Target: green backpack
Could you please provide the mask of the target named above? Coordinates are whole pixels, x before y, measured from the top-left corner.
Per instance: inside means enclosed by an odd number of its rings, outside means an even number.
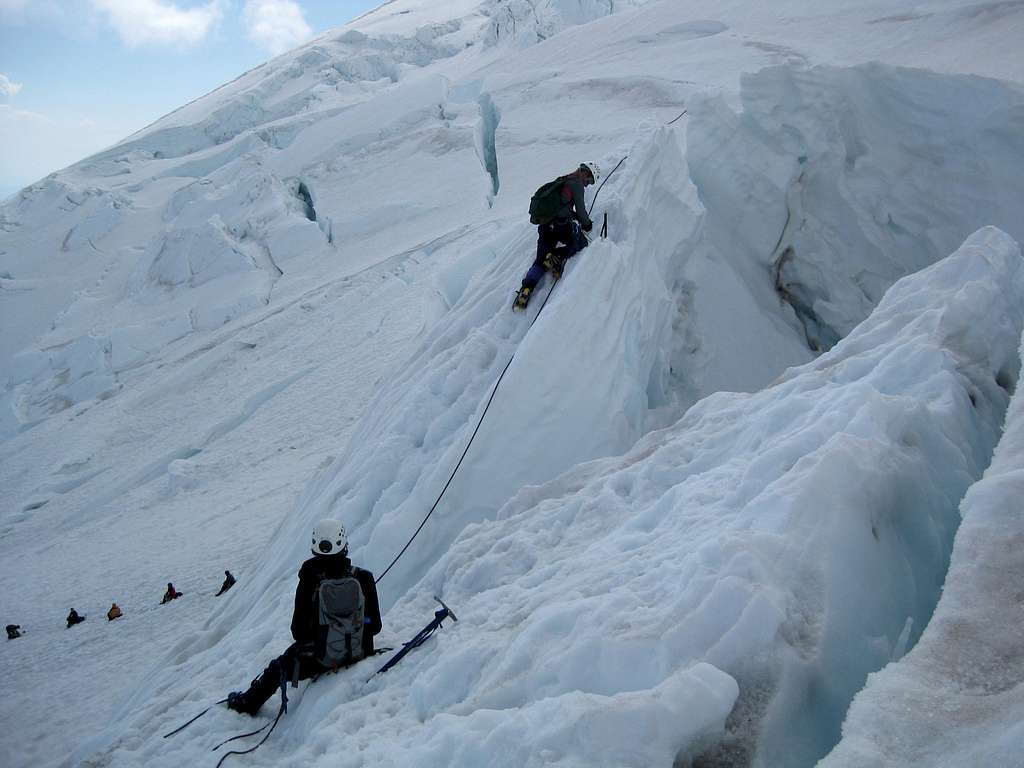
[[[547,224],[555,218],[563,204],[562,191],[566,177],[562,176],[541,186],[531,198],[529,210],[531,223],[535,225]]]

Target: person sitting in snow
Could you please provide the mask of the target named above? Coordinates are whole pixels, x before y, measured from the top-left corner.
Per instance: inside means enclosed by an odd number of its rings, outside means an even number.
[[[219,596],[230,589],[236,582],[236,581],[232,574],[227,570],[225,570],[225,578],[219,591],[214,596]]]
[[[7,635],[9,640],[15,639],[21,636],[20,625],[10,624],[6,625],[6,629]]]
[[[76,610],[72,608],[69,613],[67,619],[67,628],[70,628],[76,624],[80,623],[84,621],[86,617],[77,614]]]
[[[325,518],[313,528],[311,549],[313,557],[305,561],[299,569],[291,629],[294,642],[257,677],[244,692],[231,692],[227,698],[227,706],[234,711],[255,716],[260,708],[284,682],[307,679],[334,668],[349,666],[374,653],[373,637],[381,631],[382,623],[374,578],[371,572],[353,566],[348,556],[348,543],[345,529],[339,521]],[[321,613],[327,621],[321,625]]]
[[[108,622],[121,617],[123,615],[122,611],[116,603],[117,602],[113,602],[111,607],[107,613]]]
[[[559,279],[565,261],[587,246],[589,240],[581,233],[592,231],[592,222],[585,207],[584,188],[596,182],[601,173],[596,163],[585,162],[576,170],[542,186],[531,201],[531,222],[538,225],[538,240],[535,260],[523,279],[515,304],[516,309],[525,309],[533,290],[545,272],[550,270],[555,279]]]
[[[177,591],[171,582],[168,582],[166,591],[160,603],[164,604],[182,596],[183,593]]]

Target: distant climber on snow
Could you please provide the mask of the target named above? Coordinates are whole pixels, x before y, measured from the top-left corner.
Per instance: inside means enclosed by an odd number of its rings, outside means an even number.
[[[86,617],[78,614],[75,609],[72,608],[69,613],[67,619],[67,629],[75,625],[84,621]]]
[[[229,693],[226,706],[237,712],[254,715],[276,690],[288,681],[295,683],[330,670],[349,666],[374,653],[373,637],[381,631],[382,623],[373,573],[353,566],[348,556],[348,542],[344,527],[337,520],[325,519],[316,524],[313,530],[311,549],[313,557],[305,561],[299,570],[291,630],[294,642],[282,655],[271,661],[264,671],[252,681],[247,691]]]
[[[182,596],[184,594],[177,591],[171,582],[168,582],[166,591],[161,601],[161,604],[165,604]]]
[[[20,625],[8,624],[6,628],[7,635],[9,640],[15,639],[21,636]]]
[[[111,608],[108,610],[107,615],[108,621],[111,621],[121,617],[124,614],[117,604],[113,601]]]
[[[550,270],[555,281],[560,278],[565,261],[587,246],[588,241],[583,232],[591,232],[592,222],[585,207],[584,188],[593,184],[600,178],[600,169],[596,163],[586,161],[576,170],[540,187],[531,199],[530,208],[531,223],[538,225],[538,240],[536,258],[524,278],[514,304],[515,309],[525,309],[533,291],[545,272]]]
[[[219,596],[230,589],[236,582],[236,580],[228,570],[224,570],[225,578],[219,591],[214,596]]]

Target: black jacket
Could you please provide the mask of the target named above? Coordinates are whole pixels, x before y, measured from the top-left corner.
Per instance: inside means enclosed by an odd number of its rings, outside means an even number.
[[[382,625],[378,598],[372,572],[353,567],[348,557],[342,554],[329,556],[315,556],[304,562],[298,571],[299,583],[296,590],[291,630],[294,640],[300,645],[314,642],[319,625],[318,608],[315,602],[317,588],[322,580],[344,577],[352,573],[360,584],[364,597],[364,616],[367,621],[364,625],[363,640],[364,656],[373,654],[373,637],[380,632]]]
[[[236,582],[235,578],[229,573],[231,572],[226,572],[226,576],[224,581],[219,591],[214,596],[219,596],[231,588]]]

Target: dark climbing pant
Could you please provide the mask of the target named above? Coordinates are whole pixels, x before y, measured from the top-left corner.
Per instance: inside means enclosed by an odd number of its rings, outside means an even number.
[[[587,246],[587,241],[578,223],[574,219],[561,220],[557,220],[538,226],[538,241],[536,258],[523,280],[522,285],[532,290],[540,280],[546,270],[543,264],[545,257],[550,253],[564,262]]]
[[[244,693],[246,709],[255,714],[266,701],[279,689],[282,676],[288,681],[309,679],[325,671],[325,667],[307,654],[300,653],[300,646],[294,642],[283,654],[271,661],[263,672],[251,682],[249,689]],[[296,665],[298,673],[296,677]]]

